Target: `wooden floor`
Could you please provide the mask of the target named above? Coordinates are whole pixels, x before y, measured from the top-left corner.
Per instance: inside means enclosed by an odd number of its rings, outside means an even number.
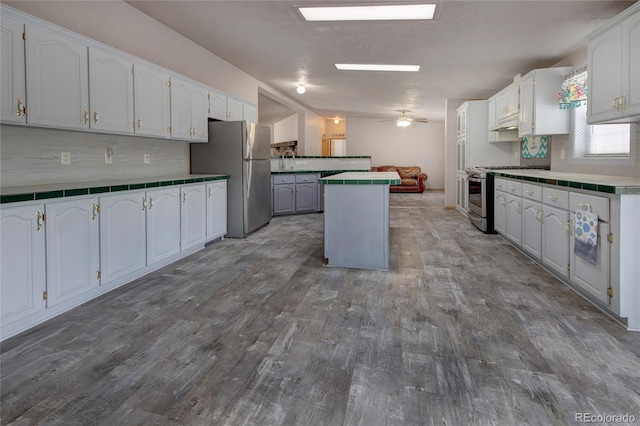
[[[322,214],[273,218],[270,225],[244,240],[225,240],[6,341],[1,345],[1,424],[123,425],[564,425],[574,423],[576,413],[633,415],[640,425],[640,333],[630,333],[590,305],[497,236],[481,234],[454,210],[444,209],[443,193],[391,194],[391,267],[389,272],[341,269],[323,266]]]

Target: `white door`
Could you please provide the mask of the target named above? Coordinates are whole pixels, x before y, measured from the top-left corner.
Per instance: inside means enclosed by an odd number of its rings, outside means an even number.
[[[598,240],[596,245],[597,249],[596,261],[595,265],[574,254],[575,242],[574,237],[570,238],[570,245],[569,249],[570,255],[570,280],[584,290],[593,296],[598,300],[606,304],[611,304],[606,290],[610,287],[610,243],[606,240],[609,233],[609,224],[601,222],[598,225]],[[572,227],[576,222],[575,213],[571,213],[571,219]]]
[[[27,94],[29,100],[28,119],[29,125],[75,129],[89,129],[89,121],[88,48],[86,44],[64,36],[35,27],[27,24],[26,29],[27,37],[26,48]]]
[[[185,186],[180,189],[181,195],[181,250],[189,249],[198,246],[204,245],[206,238],[206,205],[205,184],[199,185]]]
[[[227,97],[220,93],[213,91],[209,91],[209,117],[214,119],[226,121],[228,119],[227,114]]]
[[[568,277],[569,261],[569,239],[568,228],[569,214],[567,211],[555,208],[547,205],[543,205],[543,217],[542,258],[543,264],[552,269],[563,276]]]
[[[101,284],[104,285],[142,269],[146,266],[146,228],[145,193],[139,193],[100,197],[100,236]]]
[[[345,156],[346,154],[346,140],[344,139],[332,139],[331,142],[331,155],[334,156]]]
[[[622,33],[621,26],[615,26],[590,42],[588,46],[589,91],[587,109],[588,123],[597,122],[619,117],[622,115],[612,105],[613,100],[622,95]]]
[[[640,115],[640,18],[640,14],[636,13],[624,21],[622,25],[622,85],[623,83],[622,92],[625,96],[624,103],[624,113],[628,116]]]
[[[507,238],[517,245],[521,245],[522,237],[522,198],[508,194],[506,195],[507,208],[507,226],[506,231]]]
[[[190,108],[192,128],[192,133],[191,138],[192,142],[208,142],[208,109],[209,101],[208,97],[209,91],[207,88],[193,85],[191,89],[190,94]]]
[[[207,184],[207,241],[222,237],[227,233],[227,184],[226,180],[222,180]]]
[[[53,306],[59,303],[64,302],[96,288],[100,285],[99,266],[99,220],[97,208],[98,204],[98,198],[87,198],[78,200],[54,202],[46,204],[46,221],[47,281],[48,305]]]
[[[522,248],[532,256],[537,259],[541,259],[542,241],[542,216],[541,203],[533,201],[527,199],[523,199],[522,203]]]
[[[244,119],[244,112],[243,103],[239,101],[235,100],[231,98],[227,98],[227,115],[229,121],[238,121]]]
[[[180,191],[178,187],[173,187],[168,189],[161,189],[147,192],[147,215],[146,219],[147,231],[147,266],[180,253]]]
[[[135,134],[168,138],[170,135],[170,128],[171,124],[170,113],[170,98],[169,75],[158,69],[136,62],[134,65],[134,109],[135,115],[134,130]]]
[[[3,123],[20,124],[26,124],[26,116],[25,111],[26,107],[25,60],[25,43],[23,38],[24,28],[24,23],[4,15],[1,20],[0,74],[1,84],[0,88],[1,104],[1,114],[0,119]]]
[[[507,207],[506,200],[507,194],[503,192],[499,192],[495,191],[494,210],[494,229],[501,234],[506,236],[507,222]]]
[[[93,130],[127,134],[133,134],[134,107],[133,102],[134,97],[133,78],[133,63],[131,59],[91,45],[89,49],[90,115],[90,126]]]
[[[191,85],[177,77],[171,77],[171,137],[177,139],[190,140],[192,132],[190,106],[190,93]]]
[[[44,213],[44,204],[16,207],[3,207],[0,211],[0,253],[1,257],[0,280],[1,321],[3,325],[8,324],[29,316],[43,309],[44,305],[43,294],[45,290],[45,229],[41,218]]]

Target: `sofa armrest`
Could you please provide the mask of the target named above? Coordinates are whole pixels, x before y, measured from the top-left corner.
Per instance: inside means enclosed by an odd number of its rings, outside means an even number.
[[[423,192],[425,189],[425,182],[428,178],[428,176],[424,173],[420,172],[422,173],[420,173],[416,175],[416,180],[417,178],[420,192]]]

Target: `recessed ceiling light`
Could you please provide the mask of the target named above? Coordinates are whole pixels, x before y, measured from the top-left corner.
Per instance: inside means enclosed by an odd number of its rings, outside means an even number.
[[[420,65],[393,65],[371,64],[334,64],[338,70],[348,70],[371,71],[393,71],[412,72],[416,72],[420,70]]]
[[[343,21],[366,20],[422,20],[433,19],[436,4],[406,4],[403,5],[352,6],[322,7],[302,7],[298,8],[306,21]]]

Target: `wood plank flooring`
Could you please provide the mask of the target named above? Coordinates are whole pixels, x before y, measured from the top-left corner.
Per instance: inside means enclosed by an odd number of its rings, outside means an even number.
[[[389,272],[323,267],[322,214],[273,218],[271,224],[245,240],[227,239],[8,340],[1,344],[1,424],[19,425],[562,425],[575,423],[575,413],[632,414],[640,425],[640,333],[629,333],[497,236],[481,234],[454,210],[444,209],[442,193],[391,194],[391,259]]]

